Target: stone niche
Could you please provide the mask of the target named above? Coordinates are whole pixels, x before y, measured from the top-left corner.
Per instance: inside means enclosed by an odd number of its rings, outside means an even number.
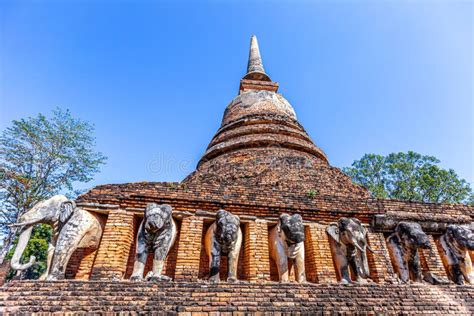
[[[246,247],[246,241],[244,237],[247,233],[248,225],[247,223],[241,223],[240,226],[242,232],[243,238],[239,256],[238,267],[237,275],[239,280],[248,281],[248,274],[245,263],[248,259],[249,254],[248,251],[248,247]],[[207,280],[209,273],[209,259],[207,255],[203,246],[201,250],[200,257],[199,270],[198,279],[203,280]],[[221,281],[225,281],[227,279],[228,265],[227,266],[228,260],[227,256],[221,256],[220,277]],[[202,237],[201,239],[204,246],[204,241],[205,235],[208,229],[215,220],[209,219],[205,219],[203,223]]]
[[[162,274],[167,276],[171,278],[175,278],[175,274],[176,262],[178,253],[179,245],[179,239],[181,227],[181,219],[175,219],[177,227],[177,231],[178,235],[174,244],[170,250],[166,259],[166,262]],[[140,224],[143,219],[143,216],[135,215],[134,220],[134,241],[131,246],[128,257],[126,270],[124,278],[128,280],[131,276],[133,271],[133,267],[135,258],[136,244],[136,238]],[[153,253],[152,251],[148,253],[147,261],[143,275],[146,276],[147,273],[152,270],[153,260]]]

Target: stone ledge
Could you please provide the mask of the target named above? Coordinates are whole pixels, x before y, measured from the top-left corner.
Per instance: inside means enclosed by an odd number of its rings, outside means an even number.
[[[263,284],[244,283],[232,284],[223,283],[213,284],[202,282],[171,282],[167,283],[92,281],[15,281],[1,287],[0,304],[0,311],[4,314],[37,313],[100,313],[124,311],[133,313],[158,311],[174,314],[180,313],[244,312],[313,313],[319,312],[330,313],[358,313],[411,314],[416,313],[469,315],[474,313],[474,286],[461,286],[451,285],[435,286],[424,284],[401,285],[393,284],[344,285],[336,284],[281,284],[272,282]]]

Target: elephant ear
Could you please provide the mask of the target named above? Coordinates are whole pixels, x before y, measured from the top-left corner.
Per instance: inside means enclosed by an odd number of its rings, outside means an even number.
[[[330,237],[336,241],[339,245],[341,243],[340,239],[339,230],[338,224],[334,223],[330,223],[326,229],[326,231]]]
[[[452,224],[451,224],[447,226],[446,233],[451,236],[455,235],[454,234],[454,230],[456,229],[456,226]]]
[[[148,203],[145,208],[144,214],[145,218],[147,218],[151,210],[152,210],[158,207],[159,206],[155,203]]]
[[[286,213],[282,213],[279,217],[279,220],[277,226],[277,230],[280,234],[282,226],[287,225],[289,221],[290,217],[290,215]]]
[[[172,208],[171,206],[167,204],[163,204],[161,207],[161,211],[162,210],[164,214],[166,214],[167,217],[172,217]]]
[[[73,201],[67,200],[69,201],[62,202],[60,206],[59,213],[59,219],[60,223],[64,224],[70,217],[74,211],[74,210],[76,207],[76,205],[74,201]]]
[[[235,219],[237,225],[240,225],[240,217],[237,215],[233,215]]]

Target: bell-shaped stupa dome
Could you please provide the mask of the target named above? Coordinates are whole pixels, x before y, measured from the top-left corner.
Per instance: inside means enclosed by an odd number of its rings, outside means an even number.
[[[303,194],[311,189],[322,194],[367,196],[367,191],[352,184],[350,178],[343,174],[339,169],[331,167],[325,154],[311,139],[298,121],[293,106],[278,92],[278,83],[272,81],[264,69],[256,37],[252,35],[247,72],[240,83],[239,95],[232,100],[225,110],[221,126],[214,136],[197,166],[197,170],[188,176],[182,183],[190,186],[219,187],[223,194],[235,194],[240,191],[255,190],[255,194],[266,194],[265,190],[280,190],[286,194]]]

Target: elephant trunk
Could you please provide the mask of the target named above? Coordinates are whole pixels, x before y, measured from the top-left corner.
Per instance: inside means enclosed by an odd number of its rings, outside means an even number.
[[[366,278],[370,276],[370,273],[368,265],[368,261],[366,252],[366,248],[372,252],[374,251],[367,245],[365,244],[362,248],[358,243],[354,243],[354,246],[359,250],[358,253],[359,266],[358,268],[360,273],[363,278]]]
[[[354,243],[353,245],[362,253],[365,253],[365,249],[361,247],[358,243]]]
[[[33,225],[39,223],[39,220],[37,219],[32,220],[27,222],[21,222],[10,224],[7,226],[11,228],[20,227],[24,227]]]
[[[466,250],[467,250],[471,251],[474,250],[474,239],[470,238],[471,239],[463,238],[465,239],[457,240],[459,245]]]
[[[18,241],[16,248],[11,260],[11,267],[16,270],[23,270],[27,269],[32,266],[35,262],[36,260],[35,256],[31,256],[28,263],[24,264],[20,264],[20,260],[27,245],[33,229],[33,226],[29,226],[29,227],[23,230],[20,235]]]
[[[430,249],[431,247],[431,245],[427,235],[423,234],[422,235],[420,234],[416,239],[416,246],[419,248],[426,249]]]

